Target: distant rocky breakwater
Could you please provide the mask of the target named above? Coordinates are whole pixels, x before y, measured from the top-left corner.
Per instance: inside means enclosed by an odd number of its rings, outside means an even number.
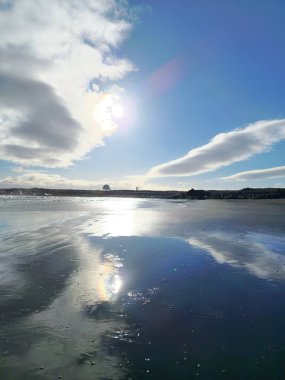
[[[166,191],[144,190],[112,190],[108,191],[98,190],[86,190],[64,189],[56,189],[34,188],[27,189],[21,188],[0,189],[0,195],[13,196],[17,196],[21,195],[26,196],[41,196],[46,197],[50,196],[77,197],[112,197],[135,198],[175,199],[194,199],[198,200],[213,199],[285,199],[285,188],[247,188],[249,187],[238,190],[198,190],[192,189],[188,191]]]

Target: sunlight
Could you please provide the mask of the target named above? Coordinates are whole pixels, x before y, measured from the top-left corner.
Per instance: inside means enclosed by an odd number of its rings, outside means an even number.
[[[101,129],[108,135],[112,134],[116,130],[118,126],[118,121],[123,118],[125,114],[124,109],[120,101],[120,97],[118,94],[109,92],[111,93],[98,94],[90,93],[87,94],[89,107],[91,107],[93,119],[97,122]]]
[[[100,253],[99,257],[100,263],[97,263],[96,270],[90,272],[85,275],[88,279],[90,289],[96,290],[94,295],[96,302],[100,302],[111,301],[115,299],[121,288],[123,284],[122,278],[119,273],[117,257],[111,255],[108,258],[102,257]]]
[[[99,215],[86,223],[81,224],[81,228],[83,232],[93,236],[109,237],[126,236],[143,236],[151,231],[153,232],[160,228],[162,215],[159,209],[143,208],[142,206],[146,201],[142,199],[126,198],[109,198],[101,200],[100,202],[96,201],[96,207],[100,206],[100,215]]]
[[[115,236],[131,236],[133,235],[135,231],[134,226],[134,218],[133,213],[123,213],[125,214],[117,215],[110,215],[110,216],[106,218],[104,226],[104,231],[106,235]]]
[[[109,200],[105,204],[106,209],[106,213],[103,225],[103,230],[106,235],[115,236],[132,236],[135,232],[135,211],[137,203],[137,200],[131,199],[123,199],[119,199]]]
[[[112,107],[111,112],[114,118],[119,119],[121,119],[124,115],[124,109],[121,104],[117,104]]]
[[[122,281],[119,275],[115,275],[113,279],[113,281],[111,291],[113,294],[117,294],[119,291],[122,285]]]
[[[104,301],[111,301],[115,295],[119,293],[122,283],[121,277],[117,274],[115,274],[115,269],[114,267],[110,267],[107,265],[102,264],[101,267],[101,276],[96,278],[97,286],[98,297],[101,302]]]

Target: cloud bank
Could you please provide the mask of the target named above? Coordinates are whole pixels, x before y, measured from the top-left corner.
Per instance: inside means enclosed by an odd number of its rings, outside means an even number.
[[[150,177],[179,176],[189,176],[216,170],[221,167],[229,165],[233,163],[247,159],[256,154],[268,151],[273,144],[285,139],[285,119],[278,119],[280,120],[259,121],[255,123],[251,124],[244,128],[235,130],[225,133],[221,133],[217,135],[207,144],[191,150],[188,154],[178,159],[153,167],[146,175]]]
[[[251,180],[266,179],[277,178],[281,178],[285,177],[285,166],[281,166],[279,167],[275,167],[267,169],[254,170],[241,172],[227,177],[223,177],[222,179],[227,180]]]
[[[109,184],[112,190],[121,189],[130,189],[135,190],[138,186],[139,189],[156,190],[177,190],[177,186],[162,185],[161,183],[145,182],[145,178],[139,177],[126,177],[121,179],[107,178],[103,178],[92,180],[68,178],[62,175],[40,172],[25,169],[22,167],[16,167],[13,171],[20,174],[13,176],[8,176],[0,179],[0,188],[31,188],[36,187],[40,188],[63,189],[82,189],[93,190],[102,189],[103,184]]]
[[[42,188],[69,189],[67,188],[78,189],[94,189],[102,188],[103,183],[105,182],[76,179],[70,179],[60,175],[56,174],[52,174],[36,172],[28,172],[18,176],[8,176],[0,180],[0,186],[3,188],[31,188],[35,187]]]
[[[102,189],[102,186],[106,183],[110,185],[112,189],[135,189],[136,186],[141,185],[141,183],[135,182],[131,179],[128,178],[120,180],[116,180],[108,178],[103,178],[96,180],[74,179],[57,174],[46,173],[26,170],[22,168],[16,168],[15,171],[22,174],[15,176],[8,176],[0,180],[0,188],[31,188],[36,187],[40,188],[65,189],[82,189],[93,190]]]
[[[116,57],[116,50],[129,33],[132,26],[127,7],[114,0],[55,0],[51,1],[41,0],[13,0],[0,3],[0,158],[24,165],[34,165],[46,167],[68,167],[75,160],[81,159],[93,148],[103,144],[105,137],[113,133],[117,127],[111,116],[111,108],[119,99],[121,90],[113,82],[122,78],[135,68],[127,59]],[[103,90],[109,84],[108,92]]]

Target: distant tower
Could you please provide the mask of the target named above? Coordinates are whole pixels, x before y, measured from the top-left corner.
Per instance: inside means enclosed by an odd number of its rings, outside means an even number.
[[[102,188],[103,191],[111,191],[111,189],[109,185],[108,184],[104,184]]]

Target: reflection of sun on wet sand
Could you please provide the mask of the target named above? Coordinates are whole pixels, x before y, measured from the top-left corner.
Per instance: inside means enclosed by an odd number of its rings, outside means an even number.
[[[108,199],[101,215],[97,216],[93,221],[89,220],[80,227],[83,231],[91,235],[98,236],[112,237],[123,236],[135,236],[146,235],[157,228],[158,225],[161,224],[161,215],[156,213],[148,212],[152,210],[145,209],[143,200],[133,199]]]
[[[98,301],[108,301],[112,299],[119,291],[121,287],[122,283],[121,279],[118,273],[118,269],[113,261],[109,260],[107,262],[103,262],[99,267],[99,277],[96,284],[97,286]]]
[[[122,285],[122,281],[117,268],[123,264],[117,262],[117,258],[113,255],[109,254],[104,256],[104,260],[98,265],[98,270],[96,275],[92,276],[91,283],[91,287],[93,288],[96,295],[95,299],[91,303],[87,304],[85,309],[87,314],[91,317],[98,319],[106,319],[111,318],[114,313],[114,311],[112,307],[112,303],[116,301],[116,297],[120,290]]]

